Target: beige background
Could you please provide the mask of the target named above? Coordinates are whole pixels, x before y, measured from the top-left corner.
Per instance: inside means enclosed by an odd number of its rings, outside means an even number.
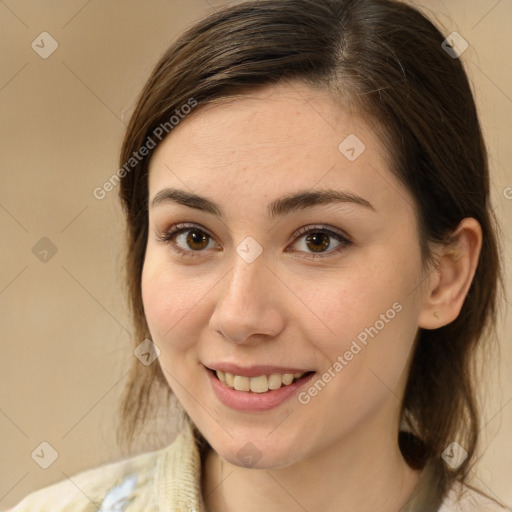
[[[195,20],[220,5],[212,0],[111,0],[35,1],[5,0],[0,2],[2,60],[0,83],[1,142],[0,226],[1,230],[0,310],[2,330],[0,408],[0,510],[16,503],[29,492],[122,455],[115,443],[113,415],[131,356],[130,321],[121,279],[123,221],[117,201],[117,189],[100,202],[91,195],[94,188],[103,184],[117,168],[117,155],[126,120],[136,95],[160,55],[176,35]],[[510,70],[512,6],[511,0],[426,0],[420,2],[444,27],[445,34],[457,30],[470,44],[463,57],[475,89],[491,157],[493,201],[502,225],[507,262],[511,256],[512,178],[511,165],[512,87]],[[512,506],[512,382],[507,370],[512,364],[510,336],[512,317],[508,309],[500,324],[501,359],[490,368],[483,392],[486,397],[484,441],[488,447],[475,473],[476,484]],[[35,463],[30,454],[45,440],[58,451],[58,459],[46,471]],[[48,59],[42,59],[30,46],[42,31],[48,31],[60,46]],[[43,236],[51,240],[58,252],[42,263],[31,250]],[[164,441],[146,436],[135,450],[149,449]],[[164,439],[172,441],[175,426],[169,421]]]

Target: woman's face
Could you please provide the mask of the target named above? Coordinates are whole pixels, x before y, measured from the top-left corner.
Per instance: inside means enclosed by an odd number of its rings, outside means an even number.
[[[149,235],[142,279],[144,308],[153,341],[160,350],[159,362],[167,381],[191,418],[218,454],[232,464],[268,468],[285,466],[308,458],[360,436],[396,438],[401,400],[423,300],[419,289],[423,276],[413,199],[390,172],[378,134],[354,116],[336,106],[329,94],[289,82],[200,110],[177,126],[158,148],[151,160],[149,182]],[[224,369],[238,377],[223,376],[239,390],[222,383],[210,370]],[[279,374],[298,374],[312,371],[291,384]],[[178,223],[179,233],[164,237]]]

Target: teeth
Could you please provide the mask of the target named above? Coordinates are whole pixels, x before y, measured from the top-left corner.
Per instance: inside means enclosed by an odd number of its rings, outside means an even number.
[[[248,379],[250,384],[250,390],[253,392],[258,393],[262,393],[268,391],[268,381],[267,376],[263,375],[261,376],[255,377]]]
[[[291,384],[294,378],[294,374],[283,374],[282,377],[282,381],[284,385],[288,385]]]
[[[238,390],[239,391],[249,391],[250,389],[250,381],[249,377],[235,375],[234,378],[234,389]]]
[[[216,374],[221,382],[231,388],[241,391],[251,391],[255,393],[263,393],[271,390],[278,389],[283,385],[290,385],[293,381],[302,377],[306,373],[284,374],[261,375],[256,377],[250,377],[235,375],[217,370]]]
[[[278,389],[281,387],[282,383],[282,378],[280,374],[273,374],[269,376],[268,381],[268,388],[271,389]]]

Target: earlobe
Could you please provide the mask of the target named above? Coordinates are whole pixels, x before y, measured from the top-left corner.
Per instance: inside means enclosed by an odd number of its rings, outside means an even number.
[[[429,286],[426,290],[419,318],[419,327],[426,329],[437,329],[454,321],[459,315],[475,274],[482,244],[482,233],[481,226],[475,218],[464,218],[453,233],[451,242],[447,245],[442,247],[439,253],[436,269],[431,273]]]

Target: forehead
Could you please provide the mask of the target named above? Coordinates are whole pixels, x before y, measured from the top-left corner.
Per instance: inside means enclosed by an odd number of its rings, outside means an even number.
[[[328,188],[338,189],[366,197],[376,208],[392,210],[403,215],[405,208],[411,211],[412,200],[407,192],[390,171],[386,153],[378,134],[359,117],[335,102],[326,91],[313,89],[301,84],[288,83],[268,87],[214,104],[196,108],[192,115],[184,119],[158,147],[151,160],[149,181],[150,199],[163,187],[189,188],[196,193],[223,201],[237,202],[239,207],[249,208],[251,198],[262,208],[271,198],[299,190]]]

